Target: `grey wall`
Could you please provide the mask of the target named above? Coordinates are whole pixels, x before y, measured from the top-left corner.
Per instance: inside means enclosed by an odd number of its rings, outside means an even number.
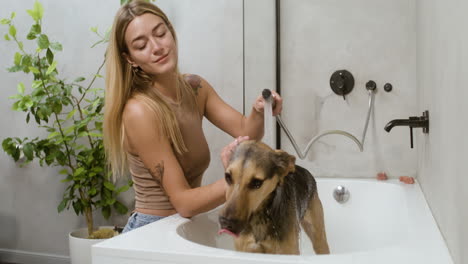
[[[35,263],[49,263],[55,259],[59,263],[68,257],[68,234],[71,230],[85,226],[82,217],[78,217],[71,211],[58,214],[56,208],[60,201],[65,186],[60,183],[59,168],[41,168],[35,162],[23,168],[14,163],[4,152],[0,151],[0,224],[2,228],[0,235],[0,261],[9,261]],[[200,0],[196,1],[184,0],[173,1],[167,0],[158,0],[158,4],[167,14],[173,23],[178,34],[180,51],[180,67],[182,72],[199,74],[212,84],[222,98],[239,111],[243,112],[243,86],[242,0]],[[63,75],[70,78],[92,75],[101,62],[105,46],[89,49],[97,39],[89,29],[97,25],[102,32],[111,26],[114,15],[120,4],[120,0],[92,1],[70,1],[42,0],[45,11],[42,29],[55,41],[61,41],[65,50],[57,57],[59,64],[58,69]],[[10,111],[12,101],[7,98],[15,92],[17,83],[21,81],[29,86],[31,79],[20,73],[15,74],[7,73],[6,68],[12,66],[15,45],[2,39],[8,28],[0,27],[0,69],[1,90],[0,94],[0,123],[3,124],[0,130],[0,138],[16,136],[21,137],[44,135],[43,131],[25,123],[25,114]],[[204,182],[209,183],[224,175],[219,157],[220,149],[233,139],[205,121],[204,125],[212,156],[212,161]],[[12,11],[17,11],[16,25],[19,32],[28,32],[31,20],[25,10],[33,7],[34,0],[14,1],[1,1],[0,18],[9,17]],[[97,213],[98,223],[124,225],[128,216],[113,217],[111,221],[105,221]],[[122,198],[128,206],[133,206],[133,191],[129,190]],[[105,84],[101,79],[98,83],[102,88]]]
[[[468,9],[468,2],[453,0],[444,1],[428,0],[417,0],[417,29],[418,83],[420,99],[419,111],[430,110],[430,135],[419,138],[419,178],[427,200],[447,243],[455,263],[460,264],[468,263],[468,228],[466,224],[468,220],[468,192],[466,188],[468,184],[468,141],[465,136],[468,128],[468,111],[466,82],[468,82],[468,19],[465,14]]]
[[[4,231],[0,232],[0,248],[8,250],[18,250],[27,252],[57,255],[68,255],[68,233],[73,229],[86,226],[82,218],[75,216],[74,212],[69,211],[58,214],[56,209],[61,199],[64,186],[60,181],[57,168],[42,168],[36,163],[32,163],[21,169],[2,150],[0,152],[0,223]],[[93,49],[89,48],[97,39],[89,29],[97,25],[102,32],[111,25],[113,13],[119,5],[118,1],[101,1],[86,5],[81,1],[42,1],[45,11],[42,30],[47,32],[53,41],[60,41],[65,50],[56,57],[59,62],[58,70],[71,79],[78,76],[90,76],[97,68],[102,61],[104,46],[97,47]],[[0,41],[0,78],[1,82],[0,97],[0,123],[3,124],[0,130],[0,138],[17,136],[22,137],[33,137],[46,135],[43,130],[37,128],[33,123],[26,125],[24,113],[11,111],[12,100],[7,99],[16,91],[16,84],[21,81],[25,83],[26,87],[30,86],[31,78],[21,73],[7,73],[6,68],[11,66],[13,61],[13,52],[16,48],[13,42],[7,42],[2,38],[8,29],[4,25],[0,30],[2,37]],[[25,35],[29,30],[32,21],[25,9],[32,9],[34,1],[27,1],[2,1],[2,7],[0,11],[0,18],[9,17],[12,11],[16,11],[17,15],[15,24],[21,38],[25,39]],[[98,83],[103,88],[103,83],[101,79]],[[25,48],[32,47],[25,42]]]
[[[313,137],[324,131],[337,129],[347,131],[361,140],[368,109],[368,96],[364,84],[369,80],[374,80],[377,84],[378,90],[375,99],[375,109],[370,122],[365,141],[364,152],[360,153],[356,144],[346,137],[335,135],[326,136],[318,140],[312,147],[303,163],[313,169],[313,173],[319,177],[375,177],[378,172],[385,171],[389,177],[416,176],[417,168],[416,149],[410,149],[410,141],[409,128],[394,128],[389,134],[383,130],[385,124],[393,119],[419,115],[416,84],[416,48],[415,1],[401,0],[389,1],[383,0],[330,1],[318,0],[281,1],[281,86],[284,103],[283,119],[302,150]],[[346,69],[354,75],[355,83],[354,89],[347,97],[346,101],[331,90],[329,81],[333,71]],[[294,150],[283,132],[282,137],[282,147],[294,154]],[[394,88],[391,93],[384,92],[383,87],[388,81]]]

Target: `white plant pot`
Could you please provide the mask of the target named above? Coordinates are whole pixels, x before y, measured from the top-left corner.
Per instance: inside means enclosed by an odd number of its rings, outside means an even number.
[[[91,247],[95,244],[103,241],[107,239],[87,239],[88,235],[87,228],[82,228],[69,233],[69,246],[70,260],[71,264],[92,264],[91,253]],[[102,226],[98,228],[100,229],[105,228],[109,228],[113,229],[115,227],[109,226]]]

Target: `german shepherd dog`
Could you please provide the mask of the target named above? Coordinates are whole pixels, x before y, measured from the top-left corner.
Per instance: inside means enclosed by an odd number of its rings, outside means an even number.
[[[315,178],[307,170],[295,164],[295,157],[281,150],[274,150],[262,142],[250,140],[239,144],[232,155],[225,173],[225,177],[228,187],[226,194],[226,202],[219,215],[220,233],[227,233],[235,237],[235,249],[238,251],[277,254],[299,254],[299,234],[301,225],[312,242],[314,250],[317,254],[330,254],[325,229],[322,204],[318,196]]]

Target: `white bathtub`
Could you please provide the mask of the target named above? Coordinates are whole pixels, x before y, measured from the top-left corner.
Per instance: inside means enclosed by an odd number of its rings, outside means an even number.
[[[324,208],[326,228],[331,255],[315,255],[307,236],[301,235],[301,255],[281,255],[242,253],[233,251],[232,237],[225,235],[218,235],[217,210],[188,219],[175,215],[95,245],[92,250],[93,264],[109,264],[186,263],[302,263],[327,264],[336,263],[383,264],[387,263],[430,264],[453,264],[443,239],[431,214],[418,184],[407,185],[394,180],[384,182],[360,179],[317,179],[319,192]],[[332,196],[333,189],[339,185],[345,186],[350,192],[350,199],[344,204],[337,203]]]

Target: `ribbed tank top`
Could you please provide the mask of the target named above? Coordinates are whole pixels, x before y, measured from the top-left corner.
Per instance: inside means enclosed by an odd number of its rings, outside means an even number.
[[[207,142],[202,129],[202,117],[198,111],[198,107],[190,108],[190,103],[184,100],[190,100],[190,98],[182,98],[183,102],[178,105],[166,97],[167,101],[172,108],[176,116],[183,139],[188,151],[179,156],[176,152],[176,157],[182,168],[187,181],[192,188],[199,187],[201,183],[203,173],[208,167],[210,160],[210,154]],[[135,191],[135,208],[170,210],[174,208],[169,199],[159,184],[152,176],[140,158],[130,153],[127,153],[128,165],[133,181],[133,187]],[[164,175],[164,177],[171,177],[171,175]]]

